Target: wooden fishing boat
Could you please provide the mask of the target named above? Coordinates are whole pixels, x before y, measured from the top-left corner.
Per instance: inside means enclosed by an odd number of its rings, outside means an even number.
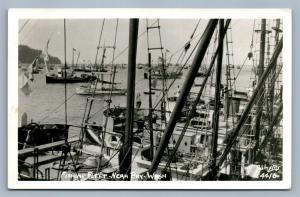
[[[92,81],[96,79],[96,77],[94,76],[83,74],[79,77],[80,76],[70,76],[66,78],[63,77],[55,74],[51,74],[53,75],[46,75],[46,83],[81,83],[88,82]]]
[[[101,87],[99,86],[96,88],[83,85],[80,86],[75,89],[76,94],[83,95],[110,95],[108,94],[117,95],[126,95],[127,90],[125,89],[116,88],[110,89],[112,88]]]
[[[168,73],[165,73],[164,77],[162,74],[158,73],[153,73],[152,76],[154,79],[165,79],[163,78],[168,79],[176,79],[181,77],[182,75],[182,73],[172,72]]]
[[[29,123],[18,128],[18,149],[22,149],[28,147],[36,146],[54,142],[64,140],[68,138],[68,133],[69,125],[57,124],[47,124]]]

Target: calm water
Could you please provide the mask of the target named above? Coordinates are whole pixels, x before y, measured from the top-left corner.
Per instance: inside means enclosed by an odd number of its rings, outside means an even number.
[[[25,96],[19,89],[19,119],[25,111],[28,116],[28,121],[33,120],[31,121],[42,123],[65,123],[64,102],[64,84],[46,84],[45,79],[45,74],[35,74],[32,88],[33,90],[30,96]],[[84,96],[75,94],[75,89],[81,84],[77,83],[78,84],[67,84],[67,95],[69,99],[67,103],[67,110],[68,124],[77,125],[81,124],[86,104],[87,96]],[[137,69],[136,76],[136,95],[140,93],[142,100],[142,108],[148,108],[148,95],[144,95],[144,91],[148,91],[148,79],[144,79],[144,69]],[[92,117],[91,120],[98,123],[102,123],[102,113],[106,106],[105,101],[96,101],[93,105],[91,112]],[[251,70],[245,67],[242,71],[236,84],[238,90],[244,90],[248,87],[250,79]],[[119,85],[120,88],[126,88],[127,80],[127,69],[118,69],[116,76],[116,81]],[[112,96],[112,106],[126,106],[126,96]],[[179,86],[181,87],[188,70],[184,70],[184,73],[181,79],[177,79],[171,89],[168,96],[172,96]],[[155,105],[161,96],[161,92],[156,92],[156,94],[152,96],[154,105]],[[161,88],[161,81],[157,79],[157,88]],[[195,83],[200,83],[202,78],[197,78]],[[98,98],[108,98],[108,96],[95,96]],[[223,71],[223,83],[225,83],[225,79],[224,70]],[[170,84],[172,80],[168,80],[167,84]]]

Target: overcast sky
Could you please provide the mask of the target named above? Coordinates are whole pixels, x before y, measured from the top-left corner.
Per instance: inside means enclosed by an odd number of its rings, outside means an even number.
[[[102,23],[103,19],[66,19],[67,51],[67,61],[72,62],[72,47],[81,52],[79,62],[88,61],[94,62]],[[59,20],[31,20],[27,23],[19,34],[19,44],[24,44],[36,49],[44,49],[48,39],[50,39],[49,50],[49,54],[59,57],[64,62],[63,19]],[[184,19],[180,20],[168,19],[161,19],[160,22],[163,47],[169,50],[168,56],[180,49],[188,40],[194,30],[198,20],[190,20]],[[253,29],[253,24],[254,20],[232,20],[232,33],[234,60],[236,64],[242,64],[250,49]],[[128,46],[129,28],[129,20],[120,19],[117,33],[116,56],[125,48]],[[113,44],[116,24],[116,19],[106,19],[101,42],[101,45],[112,46]],[[138,41],[138,47],[137,62],[147,63],[147,38],[145,33]],[[150,37],[150,45],[153,47],[158,47],[158,31],[152,30]],[[206,26],[208,20],[200,20],[200,23],[195,33],[195,36],[200,35]],[[146,29],[146,20],[142,18],[139,22],[139,34],[143,33]],[[116,60],[116,63],[127,63],[127,51]],[[106,63],[110,62],[112,51],[108,49],[106,56]],[[19,29],[22,27],[27,20],[20,20],[19,25]],[[101,49],[98,57],[101,58],[102,52]],[[173,64],[179,54],[173,58]],[[149,20],[150,25],[156,20]],[[194,44],[198,39],[191,43]]]

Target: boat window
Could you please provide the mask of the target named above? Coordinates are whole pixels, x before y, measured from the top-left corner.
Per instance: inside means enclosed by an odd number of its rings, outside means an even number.
[[[116,136],[112,136],[111,140],[112,138],[112,141],[117,141],[117,140]]]
[[[202,144],[203,144],[205,137],[205,135],[201,135],[200,142]]]

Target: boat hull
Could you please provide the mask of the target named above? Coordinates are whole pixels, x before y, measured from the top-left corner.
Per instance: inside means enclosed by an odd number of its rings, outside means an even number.
[[[23,149],[25,145],[26,146],[32,147],[33,146],[41,145],[58,141],[64,140],[68,138],[68,133],[69,125],[57,124],[43,124],[31,123],[18,128],[18,149]]]
[[[115,89],[111,91],[112,90],[106,89],[96,89],[95,91],[91,89],[87,88],[78,87],[77,89],[76,87],[76,94],[83,95],[111,95],[109,94],[116,95],[126,95],[126,90],[124,89]]]
[[[46,83],[78,83],[91,82],[89,81],[94,80],[97,78],[93,76],[74,77],[69,77],[65,79],[66,78],[56,76],[52,76],[46,75]]]

